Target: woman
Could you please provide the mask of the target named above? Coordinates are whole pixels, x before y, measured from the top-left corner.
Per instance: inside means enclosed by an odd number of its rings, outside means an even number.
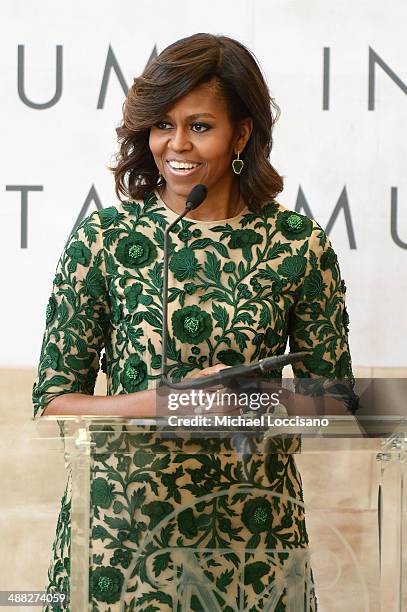
[[[293,366],[296,377],[352,378],[344,300],[345,289],[330,241],[317,223],[280,205],[274,198],[283,190],[283,180],[269,162],[273,126],[279,114],[253,55],[239,42],[223,36],[198,34],[169,45],[134,81],[125,101],[122,126],[117,130],[120,142],[115,175],[117,196],[126,195],[125,201],[87,216],[72,235],[60,259],[47,309],[47,324],[33,397],[36,414],[85,414],[135,416],[155,416],[155,390],[160,377],[161,355],[163,229],[184,210],[186,198],[194,185],[202,182],[209,188],[206,200],[173,229],[170,246],[168,376],[174,380],[210,374],[221,368],[284,353],[288,339],[292,351],[305,350],[308,356]],[[301,480],[293,458],[299,442],[275,440],[274,454],[233,454],[233,449],[198,441],[188,451],[158,442],[153,431],[122,453],[99,454],[92,484],[93,509],[91,587],[93,610],[119,610],[119,599],[131,610],[285,610],[296,601],[296,611],[317,609],[309,563],[292,564],[293,552],[306,551],[308,541],[303,514]],[[66,586],[69,573],[69,481],[56,533],[49,588]],[[102,348],[106,350],[107,397],[92,396]],[[113,434],[107,432],[100,444],[111,443]]]

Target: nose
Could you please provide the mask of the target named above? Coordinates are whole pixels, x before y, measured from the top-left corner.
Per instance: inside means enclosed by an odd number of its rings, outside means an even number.
[[[188,130],[182,126],[178,126],[175,131],[172,135],[168,144],[170,149],[176,152],[181,152],[187,150],[192,150],[192,144],[189,137]]]

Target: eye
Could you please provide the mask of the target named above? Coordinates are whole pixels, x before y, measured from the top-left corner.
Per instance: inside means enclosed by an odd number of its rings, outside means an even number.
[[[205,123],[196,122],[192,124],[192,128],[198,128],[193,130],[194,131],[198,133],[202,133],[205,132],[211,128],[211,126]]]
[[[191,124],[191,128],[197,128],[199,129],[194,129],[192,130],[198,134],[201,134],[211,129],[211,126],[206,123],[202,123],[196,122]],[[164,126],[171,126],[171,123],[167,122],[169,121],[158,121],[154,125],[154,127],[158,128],[160,130],[167,130],[168,128]]]
[[[167,121],[161,120],[163,121],[160,121],[155,124],[154,123],[154,127],[156,127],[159,129],[164,129],[162,130],[169,129],[165,126],[171,126],[171,124]]]

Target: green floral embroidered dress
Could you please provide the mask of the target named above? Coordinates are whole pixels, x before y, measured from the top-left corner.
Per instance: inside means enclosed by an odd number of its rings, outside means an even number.
[[[97,437],[97,451],[109,450],[95,455],[91,493],[92,533],[90,568],[91,611],[133,610],[138,612],[204,610],[208,612],[243,610],[317,610],[310,563],[293,563],[292,551],[307,551],[308,539],[305,524],[301,479],[293,457],[300,440],[275,438],[273,454],[237,453],[226,441],[198,440],[185,452],[170,441],[166,444],[152,431],[125,439],[109,428]],[[168,361],[169,376],[175,380],[219,362],[234,365],[284,353],[288,339],[291,351],[305,350],[309,354],[293,368],[297,377],[352,378],[343,282],[330,241],[317,223],[272,201],[259,214],[246,210],[232,219],[206,222],[183,219],[171,234],[169,285],[170,289]],[[163,229],[178,216],[153,193],[142,201],[131,201],[94,212],[84,219],[71,236],[60,259],[46,311],[46,325],[38,371],[33,390],[34,414],[39,417],[53,397],[70,392],[93,393],[103,347],[102,369],[107,376],[107,395],[122,394],[156,387],[160,376],[161,346]],[[68,591],[70,563],[70,473],[57,526],[47,588]],[[297,585],[290,604],[284,587],[288,580]],[[176,589],[174,575],[184,586]]]

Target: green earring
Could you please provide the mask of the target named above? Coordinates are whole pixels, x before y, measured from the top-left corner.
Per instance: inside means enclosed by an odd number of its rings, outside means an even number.
[[[232,161],[232,168],[235,174],[240,174],[243,168],[244,164],[243,160],[242,160],[239,158],[240,154],[238,151],[237,158]]]

